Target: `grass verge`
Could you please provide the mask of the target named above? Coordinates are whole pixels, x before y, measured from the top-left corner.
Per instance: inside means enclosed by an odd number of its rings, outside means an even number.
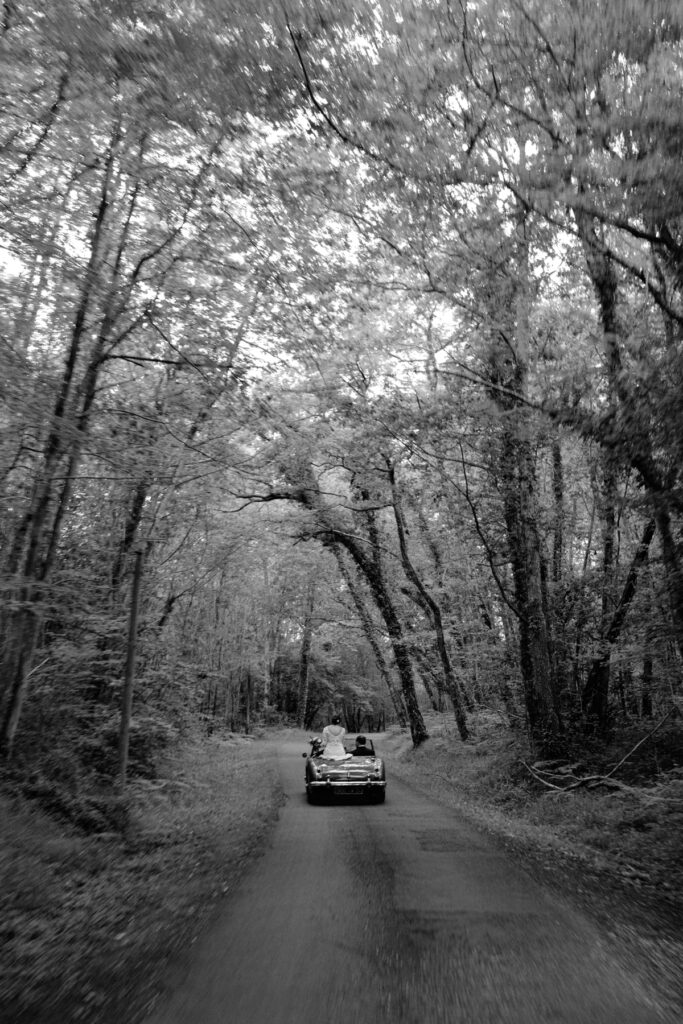
[[[48,817],[27,803],[0,794],[0,949],[3,965],[0,987],[0,1019],[6,1024],[111,1024],[124,1018],[130,1023],[140,1019],[154,997],[166,962],[197,935],[221,897],[232,889],[277,816],[280,795],[276,772],[265,744],[237,737],[184,744],[169,755],[154,782],[133,782],[128,791],[129,823],[124,834],[109,832],[87,836]]]
[[[619,956],[656,986],[673,1005],[683,1006],[683,978],[680,971],[683,953],[680,922],[683,917],[683,859],[680,852],[683,835],[683,771],[681,767],[680,733],[658,738],[659,748],[640,753],[652,763],[629,763],[619,775],[624,788],[579,788],[564,792],[550,790],[531,775],[522,762],[528,762],[528,749],[494,714],[473,716],[471,739],[462,744],[451,716],[427,716],[430,740],[415,750],[407,733],[391,730],[381,744],[392,775],[448,805],[500,842],[533,875],[598,921],[605,936],[616,944]],[[611,749],[586,754],[585,762],[574,764],[575,775],[582,777],[608,770],[629,750],[632,736]]]
[[[666,769],[651,765],[625,764],[619,778],[608,780],[612,785],[559,789],[548,788],[527,771],[528,755],[522,740],[514,736],[494,715],[481,714],[472,720],[472,736],[466,744],[459,740],[454,722],[446,715],[427,718],[431,738],[415,751],[406,735],[396,731],[387,735],[386,752],[394,760],[394,771],[415,785],[428,786],[431,792],[506,837],[575,857],[595,872],[604,870],[635,889],[642,889],[664,901],[683,902],[683,860],[680,853],[683,830],[683,767],[670,752],[671,741],[663,741],[669,751]],[[618,761],[631,740],[627,739],[618,747],[602,749],[599,760],[587,753],[584,760],[572,763],[573,776],[584,777],[607,772],[610,761]],[[683,737],[679,737],[679,756],[683,761]]]

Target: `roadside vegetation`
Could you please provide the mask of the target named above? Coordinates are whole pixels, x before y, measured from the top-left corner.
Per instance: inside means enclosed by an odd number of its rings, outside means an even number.
[[[256,739],[228,736],[216,740],[184,741],[163,757],[153,778],[133,782],[119,808],[120,828],[94,831],[62,816],[47,815],[38,802],[12,798],[4,787],[0,800],[0,951],[3,967],[0,979],[0,1017],[5,1024],[67,1024],[74,1022],[105,1024],[137,1020],[155,995],[166,961],[189,946],[255,855],[277,814],[280,797],[275,770]]]
[[[458,811],[502,845],[540,881],[599,921],[606,941],[616,941],[619,955],[631,961],[633,970],[651,975],[677,1006],[683,1001],[683,983],[680,970],[683,948],[680,924],[683,914],[683,860],[680,855],[683,832],[683,731],[680,720],[664,723],[659,730],[624,730],[611,744],[582,745],[580,755],[536,765],[536,773],[529,772],[529,745],[525,736],[511,736],[503,716],[485,710],[471,722],[472,736],[466,745],[459,742],[454,721],[428,715],[431,739],[416,750],[401,731],[391,730],[382,741],[393,774]],[[551,789],[534,775],[549,771],[558,789]]]
[[[683,861],[679,852],[683,829],[683,730],[678,722],[652,735],[642,730],[621,733],[611,744],[584,745],[579,758],[529,763],[529,747],[521,737],[511,736],[500,716],[484,712],[472,722],[472,739],[466,744],[458,743],[454,724],[429,716],[431,739],[415,751],[400,732],[390,731],[383,743],[395,773],[418,786],[425,786],[442,800],[465,810],[469,815],[501,835],[536,847],[551,858],[571,857],[590,875],[601,876],[660,903],[683,908]],[[538,781],[541,772],[553,782]],[[617,773],[610,774],[626,755]]]

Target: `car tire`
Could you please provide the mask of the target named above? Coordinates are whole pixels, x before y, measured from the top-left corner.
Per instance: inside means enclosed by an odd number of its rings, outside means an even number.
[[[308,787],[306,792],[307,796],[307,800],[309,804],[313,805],[318,803],[317,795]]]
[[[385,802],[386,796],[386,790],[382,789],[373,794],[373,798],[372,802],[374,803],[381,804]]]

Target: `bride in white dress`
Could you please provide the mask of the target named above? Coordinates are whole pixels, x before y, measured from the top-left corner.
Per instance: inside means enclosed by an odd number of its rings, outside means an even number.
[[[324,746],[324,757],[334,760],[342,760],[351,756],[344,748],[343,741],[346,731],[341,724],[341,720],[339,716],[334,716],[331,723],[322,730],[322,739]]]

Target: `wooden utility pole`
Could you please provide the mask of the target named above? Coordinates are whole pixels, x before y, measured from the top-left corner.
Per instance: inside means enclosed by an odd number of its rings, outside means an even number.
[[[297,715],[299,728],[305,728],[308,701],[309,685],[310,652],[313,633],[313,615],[315,599],[316,582],[313,577],[309,582],[307,593],[304,617],[302,645],[300,660],[300,666],[298,686]]]
[[[129,621],[125,672],[122,696],[118,751],[119,755],[119,772],[118,783],[120,790],[125,787],[127,774],[130,728],[134,682],[135,678],[135,664],[137,641],[137,627],[140,587],[142,575],[144,554],[141,547],[136,552],[136,558],[133,577]]]

